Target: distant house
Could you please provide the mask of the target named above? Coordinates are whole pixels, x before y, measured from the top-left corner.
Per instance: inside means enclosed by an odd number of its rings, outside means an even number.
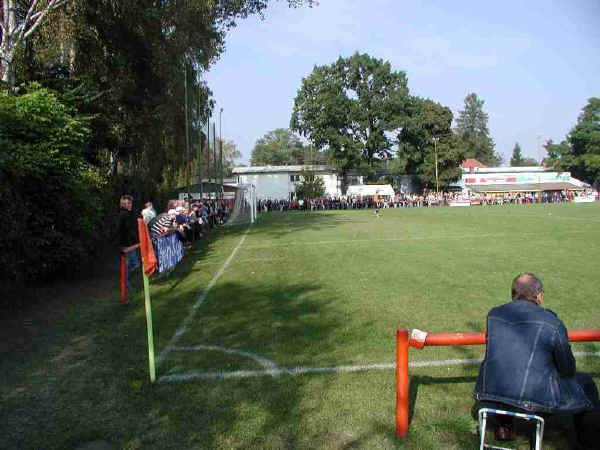
[[[294,200],[296,187],[301,182],[300,174],[303,169],[307,168],[323,179],[325,187],[325,196],[332,197],[341,195],[341,179],[336,168],[325,165],[309,165],[305,166],[297,165],[292,165],[288,166],[261,166],[237,167],[233,169],[233,175],[238,185],[254,185],[257,199],[261,199]]]
[[[463,169],[463,172],[465,169],[472,173],[476,168],[483,168],[488,167],[476,159],[471,158],[466,160],[459,166]]]

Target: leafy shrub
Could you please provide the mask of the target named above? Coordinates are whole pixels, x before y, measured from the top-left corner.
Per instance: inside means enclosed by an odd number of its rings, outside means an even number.
[[[84,120],[68,107],[60,103],[52,92],[32,83],[18,96],[0,90],[0,209],[3,213],[3,219],[0,223],[0,278],[4,286],[17,286],[34,281],[49,279],[60,272],[70,271],[86,258],[103,236],[99,232],[104,213],[103,189],[107,183],[100,174],[83,162],[83,149],[89,137],[89,131]]]

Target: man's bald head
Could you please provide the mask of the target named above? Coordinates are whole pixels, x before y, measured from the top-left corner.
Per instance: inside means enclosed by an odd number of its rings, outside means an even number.
[[[541,281],[532,272],[526,272],[518,275],[513,281],[511,289],[511,294],[512,300],[526,300],[536,302],[539,294],[543,293],[543,286]]]

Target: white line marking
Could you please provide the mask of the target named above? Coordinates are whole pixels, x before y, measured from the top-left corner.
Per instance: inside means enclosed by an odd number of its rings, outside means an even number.
[[[396,368],[395,363],[382,363],[378,364],[374,364],[347,366],[337,366],[308,368],[298,367],[290,369],[284,368],[277,368],[265,370],[241,370],[226,372],[222,371],[208,372],[193,372],[185,374],[177,374],[162,376],[157,380],[160,382],[177,382],[195,379],[216,379],[245,378],[267,376],[297,375],[327,373],[358,372],[373,370],[391,370]],[[482,359],[449,359],[447,360],[417,361],[408,363],[410,368],[462,365],[475,365],[480,363]],[[574,356],[579,357],[600,357],[600,352],[573,352]]]
[[[475,237],[479,238],[486,237],[501,237],[521,239],[525,237],[539,237],[544,232],[538,232],[534,233],[522,233],[516,234],[512,233],[500,234],[496,233],[486,234],[481,234],[473,233],[461,235],[443,236],[414,236],[398,238],[362,239],[357,239],[341,240],[343,239],[324,241],[300,241],[259,245],[251,245],[244,247],[247,249],[256,249],[302,245],[300,246],[315,245],[342,244],[363,243],[386,242],[400,241],[445,240],[456,239],[460,240]],[[575,234],[589,234],[589,231],[580,231],[562,232],[560,236]],[[555,233],[546,233],[551,235]]]
[[[243,356],[254,360],[266,369],[271,370],[278,370],[277,365],[272,361],[255,354],[246,351],[218,346],[202,345],[197,345],[193,346],[172,347],[170,351],[192,351],[207,350],[224,352],[225,353]]]
[[[187,331],[187,328],[196,315],[198,308],[202,305],[211,289],[222,275],[230,264],[235,255],[244,242],[250,229],[248,228],[239,242],[217,273],[216,273],[200,295],[188,314],[174,334],[166,347],[162,350],[157,359],[156,364],[157,368],[166,359],[172,348],[183,334]]]

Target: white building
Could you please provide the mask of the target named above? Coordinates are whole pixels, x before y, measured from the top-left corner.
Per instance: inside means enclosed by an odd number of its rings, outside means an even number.
[[[309,165],[305,166],[297,165],[289,166],[263,166],[237,167],[233,169],[233,174],[238,184],[243,184],[254,185],[256,192],[256,198],[261,199],[265,199],[282,200],[280,199],[292,200],[297,186],[300,182],[300,173],[302,169],[307,168],[323,179],[325,187],[325,196],[330,197],[336,197],[341,195],[341,177],[338,176],[338,170],[331,166],[319,165]]]

